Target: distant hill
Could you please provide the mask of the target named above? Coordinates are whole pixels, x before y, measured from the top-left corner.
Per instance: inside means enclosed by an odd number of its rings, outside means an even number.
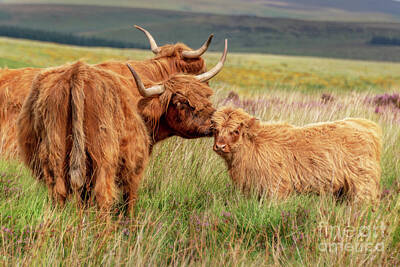
[[[396,0],[333,0],[293,0],[275,1],[271,1],[265,0],[260,2],[266,3],[271,2],[284,2],[289,3],[300,8],[317,8],[322,7],[339,9],[354,12],[374,12],[379,13],[392,14],[398,16],[400,15],[400,1]]]
[[[281,17],[314,20],[345,21],[400,21],[400,3],[392,0],[213,0],[164,0],[162,1],[156,0],[53,0],[3,0],[4,3],[29,3],[94,5],[113,6],[157,9],[181,11],[211,13],[218,14],[241,15],[253,15],[265,17]]]
[[[131,26],[136,23],[150,30],[160,45],[181,41],[192,47],[198,47],[212,33],[216,34],[210,50],[222,50],[224,37],[229,39],[229,50],[235,52],[247,52],[343,58],[391,61],[400,61],[400,46],[371,44],[371,40],[375,37],[391,38],[400,39],[400,23],[362,23],[311,21],[280,18],[266,18],[251,16],[233,16],[173,11],[149,9],[74,5],[20,5],[0,4],[0,32],[2,27],[15,27],[16,33],[19,29],[27,34],[25,38],[32,38],[32,35],[49,35],[46,41],[58,42],[56,38],[77,40],[83,44],[99,40],[106,45],[107,41],[113,44],[123,43],[121,47],[148,47],[148,42],[142,33]],[[40,31],[31,33],[30,30]],[[25,37],[21,35],[12,37]]]

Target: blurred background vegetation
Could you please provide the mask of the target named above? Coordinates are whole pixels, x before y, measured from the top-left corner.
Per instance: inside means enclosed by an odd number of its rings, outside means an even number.
[[[133,24],[141,25],[150,30],[160,44],[173,43],[179,40],[193,47],[199,46],[211,32],[216,35],[211,49],[216,50],[226,37],[230,39],[230,52],[246,52],[373,60],[386,61],[400,61],[400,3],[384,0],[378,4],[364,3],[364,1],[326,1],[317,0],[285,1],[269,1],[265,0],[255,1],[205,1],[164,1],[160,4],[155,1],[73,1],[42,1],[0,0],[0,35],[5,36],[88,46],[99,46],[139,48],[149,47],[147,41],[140,32],[132,28]]]

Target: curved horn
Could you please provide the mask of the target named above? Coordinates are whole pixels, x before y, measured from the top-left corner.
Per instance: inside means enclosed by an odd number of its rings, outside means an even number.
[[[160,48],[158,46],[156,42],[152,36],[148,31],[141,27],[137,25],[134,25],[134,27],[144,32],[148,39],[150,43],[151,49],[154,54],[158,54],[160,52]]]
[[[206,52],[211,42],[214,35],[212,34],[211,34],[206,41],[199,49],[192,51],[183,51],[182,54],[183,57],[191,59],[192,58],[197,58],[199,57]]]
[[[228,47],[228,41],[229,40],[225,39],[225,45],[224,52],[220,60],[217,64],[217,65],[212,68],[212,69],[205,73],[195,76],[197,80],[198,80],[201,82],[205,82],[209,80],[219,73],[222,69],[224,65],[224,63],[226,59]]]
[[[134,78],[138,89],[140,94],[144,97],[150,97],[161,94],[165,91],[165,89],[163,85],[156,85],[152,87],[146,89],[143,84],[139,76],[136,72],[130,65],[131,64],[127,64],[127,66],[131,72]]]

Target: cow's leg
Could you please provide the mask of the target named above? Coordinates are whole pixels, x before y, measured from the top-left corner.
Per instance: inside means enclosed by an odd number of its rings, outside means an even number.
[[[379,164],[376,160],[372,159],[370,160],[360,160],[359,165],[352,174],[350,178],[349,184],[351,183],[352,187],[350,189],[350,197],[356,202],[370,201],[374,202],[378,200],[380,193],[380,182],[381,170]]]
[[[123,193],[123,200],[127,207],[126,213],[131,216],[133,213],[137,198],[137,193],[139,186],[140,181],[143,175],[143,171],[139,173],[135,173],[133,169],[127,166],[124,166],[121,170],[120,175],[124,182]]]
[[[63,172],[63,161],[58,153],[54,150],[48,149],[42,144],[39,149],[39,156],[42,168],[45,181],[48,188],[53,199],[59,203],[62,207],[64,205],[67,195],[67,188],[66,183]],[[58,154],[58,156],[55,155]]]
[[[98,164],[96,167],[95,183],[94,190],[96,201],[101,211],[106,213],[110,212],[113,202],[116,197],[116,183],[115,185],[116,168],[114,164],[105,163],[103,164]]]
[[[137,193],[139,185],[143,175],[144,170],[148,160],[148,147],[146,142],[137,142],[136,138],[132,137],[124,140],[124,146],[122,150],[121,148],[122,154],[120,177],[119,178],[123,185],[124,195],[124,200],[127,207],[127,214],[132,215],[133,211],[137,198]]]
[[[355,184],[352,194],[354,195],[350,196],[355,202],[359,202],[370,201],[374,202],[378,200],[380,195],[379,182],[375,181],[372,176],[366,176],[362,177],[359,177],[361,181],[356,181]]]

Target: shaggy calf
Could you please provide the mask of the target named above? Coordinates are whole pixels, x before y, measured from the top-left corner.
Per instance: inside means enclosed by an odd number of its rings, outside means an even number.
[[[226,160],[230,175],[234,183],[245,191],[254,190],[260,193],[266,193],[268,196],[282,198],[294,192],[308,193],[309,192],[338,194],[342,192],[352,199],[357,200],[376,200],[379,195],[379,186],[381,171],[380,165],[381,145],[381,128],[373,122],[365,119],[351,118],[333,122],[311,124],[303,127],[296,127],[288,124],[278,123],[262,123],[242,110],[229,107],[225,107],[214,113],[212,120],[213,124],[215,140],[213,150]]]

